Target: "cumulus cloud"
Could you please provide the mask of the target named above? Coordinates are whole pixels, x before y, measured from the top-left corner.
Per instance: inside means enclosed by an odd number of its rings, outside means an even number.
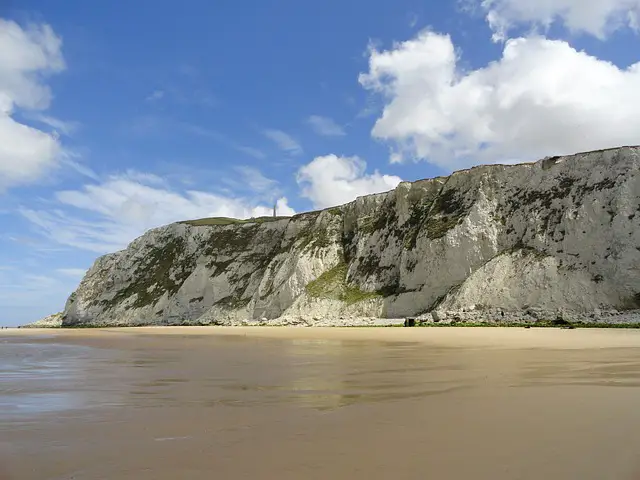
[[[369,72],[360,75],[360,83],[368,90],[380,96],[386,104],[372,131],[373,137],[391,142],[393,162],[408,158],[423,159],[446,168],[464,167],[474,163],[532,160],[546,156],[630,144],[640,143],[640,111],[636,107],[640,99],[640,63],[624,69],[575,49],[565,42],[536,37],[514,39],[507,41],[501,58],[478,70],[464,71],[458,65],[459,58],[449,36],[424,31],[412,40],[397,44],[389,51],[370,50]]]
[[[48,25],[31,26],[25,29],[13,22],[0,19],[0,191],[12,186],[34,182],[50,169],[56,166],[62,154],[62,148],[56,136],[17,122],[13,117],[16,109],[39,111],[47,109],[51,100],[51,90],[43,83],[46,76],[63,70],[65,66],[61,51],[61,40]]]
[[[22,209],[21,213],[41,234],[57,243],[100,253],[114,251],[125,247],[128,243],[148,229],[181,220],[217,216],[245,218],[272,214],[272,206],[255,205],[242,198],[228,197],[195,190],[181,192],[173,189],[152,174],[129,173],[122,175],[114,175],[100,183],[85,185],[82,189],[56,192],[54,206],[49,209]],[[286,198],[279,198],[278,211],[280,215],[291,215],[296,212],[288,206]]]
[[[560,22],[571,31],[589,34],[603,39],[613,31],[627,26],[637,31],[640,11],[640,0],[484,0],[477,0],[478,5],[486,12],[486,18],[494,33],[494,40],[503,40],[508,37],[509,31],[517,27],[528,26],[545,29],[549,27],[555,22]]]
[[[300,168],[297,175],[297,180],[302,190],[302,195],[312,201],[315,208],[323,208],[343,204],[353,200],[359,196],[387,191],[396,187],[401,180],[398,176],[382,175],[377,171],[371,174],[366,174],[366,162],[358,157],[340,157],[332,154],[324,156],[317,157],[308,164]]]
[[[312,115],[306,120],[311,127],[318,135],[327,136],[344,136],[345,132],[342,126],[338,125],[333,119],[326,117],[316,115]]]
[[[292,155],[300,155],[303,151],[301,145],[290,135],[283,131],[275,129],[266,129],[261,133],[267,138],[274,142],[281,150]]]

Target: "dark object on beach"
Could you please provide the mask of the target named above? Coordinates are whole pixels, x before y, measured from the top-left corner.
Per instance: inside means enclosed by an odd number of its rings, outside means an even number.
[[[559,328],[564,329],[575,329],[575,326],[574,326],[570,324],[565,324],[567,325],[563,325]]]
[[[404,322],[404,327],[413,327],[416,325],[416,321],[415,318],[406,318]]]
[[[532,328],[531,327],[530,325],[527,325],[523,328],[528,329]]]
[[[559,315],[556,319],[551,322],[552,325],[564,328],[568,328],[573,326],[566,320],[565,320],[560,316]]]

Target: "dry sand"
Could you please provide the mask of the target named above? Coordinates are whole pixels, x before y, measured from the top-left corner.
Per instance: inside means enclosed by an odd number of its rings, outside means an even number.
[[[32,410],[0,415],[0,479],[256,479],[468,479],[640,479],[640,332],[635,330],[480,328],[375,328],[162,327],[152,328],[61,330],[0,330],[0,359],[7,347],[49,349],[56,360],[40,377],[15,375],[0,386],[5,399],[32,404]]]
[[[110,328],[92,329],[12,329],[0,330],[0,336],[26,336],[41,335],[74,338],[104,338],[106,334],[136,335],[140,334],[194,336],[212,335],[217,336],[239,336],[284,339],[299,339],[410,342],[417,342],[443,346],[456,347],[533,348],[559,348],[568,349],[640,347],[640,329],[592,328],[568,330],[549,328],[489,327],[430,327],[408,328],[386,327],[349,327],[345,328],[327,327],[191,327],[163,327]]]

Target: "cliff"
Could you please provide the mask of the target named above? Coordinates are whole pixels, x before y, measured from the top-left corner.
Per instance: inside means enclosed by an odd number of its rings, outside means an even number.
[[[32,323],[22,326],[22,328],[57,328],[62,327],[62,311],[48,316],[41,319]]]
[[[340,207],[283,218],[246,221],[219,218],[177,223],[148,231],[122,251],[99,257],[68,301],[63,312],[63,326],[277,323],[350,324],[365,318],[394,318],[420,315],[430,320],[478,319],[487,321],[514,318],[533,321],[561,313],[571,318],[598,321],[609,313],[631,313],[640,306],[640,147],[625,147],[546,159],[530,164],[481,166],[436,178],[400,184],[394,191],[363,197]]]

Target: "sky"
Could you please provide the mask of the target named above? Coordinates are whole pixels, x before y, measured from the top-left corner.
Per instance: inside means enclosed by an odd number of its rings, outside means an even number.
[[[640,0],[324,0],[318,3],[295,0],[136,0],[0,1],[0,325],[22,324],[61,310],[66,299],[98,256],[121,249],[148,229],[180,220],[212,216],[247,217],[270,214],[275,203],[281,216],[337,205],[363,195],[391,190],[400,182],[442,175],[477,164],[531,161],[548,156],[640,143]]]

